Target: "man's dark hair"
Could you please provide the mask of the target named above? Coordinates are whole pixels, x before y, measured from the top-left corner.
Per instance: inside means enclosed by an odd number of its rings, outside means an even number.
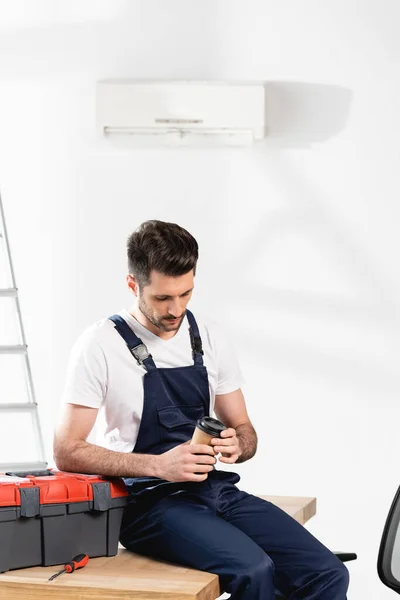
[[[155,220],[150,220],[141,224],[139,228],[130,235],[127,242],[127,249],[129,273],[136,278],[141,289],[150,283],[150,272],[154,270],[168,276],[178,276],[186,274],[193,269],[195,275],[198,256],[198,245],[195,239],[188,231],[176,224]]]

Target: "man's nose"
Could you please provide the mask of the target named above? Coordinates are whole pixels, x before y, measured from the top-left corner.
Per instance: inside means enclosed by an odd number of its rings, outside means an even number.
[[[169,314],[173,315],[175,317],[179,317],[182,315],[183,309],[182,303],[179,298],[175,300],[170,302],[168,309],[169,310]]]

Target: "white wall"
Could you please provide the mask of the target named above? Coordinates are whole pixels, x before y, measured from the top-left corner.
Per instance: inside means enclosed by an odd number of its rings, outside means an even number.
[[[193,309],[211,313],[231,330],[247,381],[245,396],[260,438],[259,453],[250,463],[239,466],[243,487],[252,492],[318,496],[318,513],[308,528],[332,549],[357,550],[360,560],[351,564],[351,600],[394,597],[378,580],[376,569],[377,550],[387,510],[398,484],[399,356],[399,141],[400,43],[397,26],[400,10],[396,0],[263,1],[189,0],[26,2],[0,2],[0,184],[5,206],[49,459],[52,434],[69,351],[77,335],[92,321],[119,309],[130,300],[125,287],[125,239],[144,219],[155,218],[179,222],[198,238],[201,254]],[[249,150],[132,150],[99,140],[94,127],[94,82],[109,77],[268,80],[276,82],[270,93],[272,139],[262,147]]]

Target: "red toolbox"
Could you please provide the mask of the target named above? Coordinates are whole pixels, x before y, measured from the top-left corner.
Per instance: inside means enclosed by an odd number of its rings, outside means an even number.
[[[0,476],[0,572],[21,568],[40,565],[45,566],[63,564],[79,553],[86,553],[90,557],[117,555],[119,534],[123,511],[128,501],[128,493],[122,478],[105,478],[94,475],[79,474],[50,470],[42,473],[29,474],[21,473]]]

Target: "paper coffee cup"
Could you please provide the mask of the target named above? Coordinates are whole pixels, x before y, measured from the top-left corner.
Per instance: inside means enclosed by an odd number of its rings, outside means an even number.
[[[211,439],[221,437],[221,431],[227,428],[218,420],[208,416],[198,419],[190,444],[204,444],[211,445]]]

